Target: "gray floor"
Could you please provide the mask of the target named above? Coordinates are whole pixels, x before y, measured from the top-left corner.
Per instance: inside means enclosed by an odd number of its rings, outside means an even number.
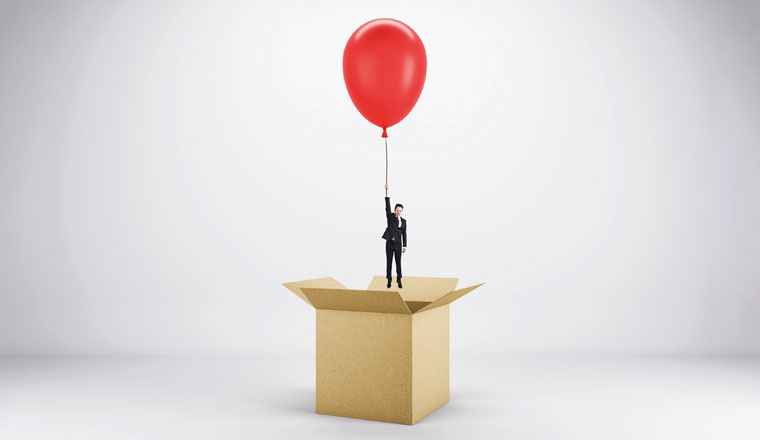
[[[314,360],[310,357],[239,357],[54,357],[0,358],[0,439],[177,439],[329,438],[411,438],[594,439],[760,439],[760,357],[715,358],[454,357],[452,361],[451,402],[414,426],[404,426],[314,414]]]

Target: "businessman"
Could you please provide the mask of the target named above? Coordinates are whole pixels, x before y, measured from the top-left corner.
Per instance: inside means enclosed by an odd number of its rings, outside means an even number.
[[[387,288],[391,288],[392,278],[391,272],[393,259],[395,255],[398,288],[402,288],[401,254],[406,251],[407,241],[407,223],[405,219],[400,216],[404,208],[402,204],[398,203],[395,205],[393,213],[391,212],[390,205],[390,199],[387,195],[388,191],[388,186],[386,183],[385,188],[386,192],[385,203],[385,207],[387,223],[387,228],[382,236],[386,241],[386,255],[387,267],[386,271],[387,283]]]

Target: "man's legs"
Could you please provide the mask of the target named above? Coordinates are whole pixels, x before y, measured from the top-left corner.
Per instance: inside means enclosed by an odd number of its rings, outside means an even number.
[[[394,249],[396,265],[397,278],[397,282],[400,286],[401,282],[402,274],[401,264],[401,260],[402,248],[398,247]]]
[[[393,254],[394,249],[392,244],[386,241],[386,262],[387,260],[386,277],[390,285],[392,278],[391,272],[392,268]]]

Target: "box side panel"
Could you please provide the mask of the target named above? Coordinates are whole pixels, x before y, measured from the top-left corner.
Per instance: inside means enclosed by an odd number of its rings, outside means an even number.
[[[421,314],[412,315],[412,350],[413,354],[412,379],[413,424],[448,402],[450,397],[449,390],[449,306],[445,305]]]
[[[325,310],[317,310],[316,387],[316,403],[317,413],[398,423],[410,424],[412,420],[412,328],[412,315]]]

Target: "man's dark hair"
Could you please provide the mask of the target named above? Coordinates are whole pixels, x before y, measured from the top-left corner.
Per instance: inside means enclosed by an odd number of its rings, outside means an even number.
[[[404,206],[402,204],[398,203],[397,203],[394,208],[394,210],[399,207],[401,207],[402,211],[404,208]]]

